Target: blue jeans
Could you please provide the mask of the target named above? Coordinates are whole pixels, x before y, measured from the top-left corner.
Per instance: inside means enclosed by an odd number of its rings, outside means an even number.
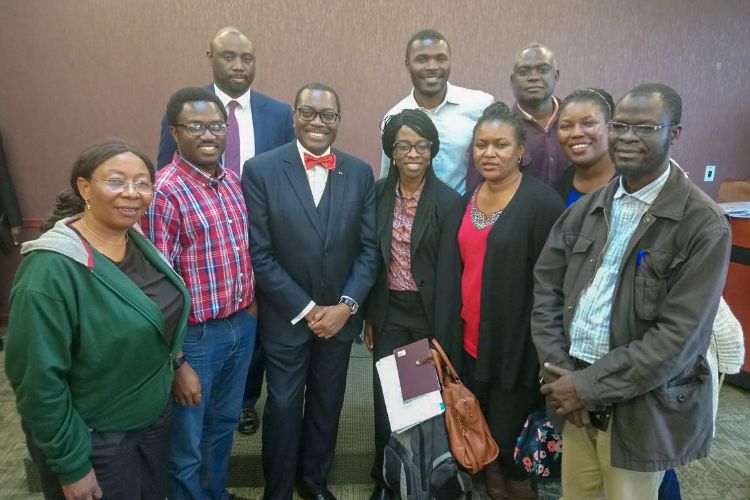
[[[201,404],[194,406],[175,404],[170,450],[168,498],[172,500],[224,500],[229,497],[225,487],[234,431],[238,424],[246,376],[254,348],[257,325],[257,319],[242,309],[228,318],[209,320],[201,324],[190,326],[183,345],[183,352],[187,361],[199,377],[201,385]]]

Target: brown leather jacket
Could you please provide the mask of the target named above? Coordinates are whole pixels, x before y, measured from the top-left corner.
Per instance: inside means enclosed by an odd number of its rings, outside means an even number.
[[[705,356],[726,274],[730,249],[730,227],[720,208],[688,179],[673,161],[667,183],[640,222],[627,248],[612,305],[610,352],[592,365],[573,374],[577,391],[588,410],[599,410],[605,405],[613,405],[611,464],[616,467],[639,471],[657,471],[679,466],[708,454],[712,436],[712,412],[710,374]],[[595,273],[607,239],[612,199],[620,181],[617,177],[606,186],[572,205],[556,223],[535,268],[535,299],[532,317],[532,334],[541,363],[549,362],[571,369],[569,327],[582,292]],[[648,256],[637,266],[637,254],[644,250]]]

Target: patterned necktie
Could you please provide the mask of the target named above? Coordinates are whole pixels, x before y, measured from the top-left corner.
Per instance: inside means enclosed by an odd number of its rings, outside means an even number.
[[[304,159],[305,167],[308,171],[316,166],[320,166],[330,171],[335,170],[336,166],[336,158],[333,153],[320,157],[315,157],[308,154],[304,152]]]
[[[227,123],[228,127],[226,139],[226,147],[224,157],[224,168],[231,170],[240,175],[240,135],[238,123],[235,113],[236,108],[240,105],[237,101],[233,100],[228,103],[228,118]]]

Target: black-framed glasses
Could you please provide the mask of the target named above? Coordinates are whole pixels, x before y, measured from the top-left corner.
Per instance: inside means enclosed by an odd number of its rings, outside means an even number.
[[[409,154],[412,148],[419,154],[424,154],[430,151],[432,143],[426,140],[422,140],[413,145],[409,143],[405,142],[397,142],[393,144],[393,150],[401,156],[405,156]]]
[[[630,129],[636,136],[643,137],[654,135],[658,131],[666,127],[669,127],[676,124],[671,122],[655,125],[640,124],[632,125],[614,121],[609,121],[606,126],[610,132],[616,135],[625,135]]]
[[[132,189],[136,192],[142,195],[152,195],[154,190],[152,182],[144,180],[132,181],[127,181],[123,179],[112,178],[110,179],[98,179],[90,178],[91,181],[97,182],[103,184],[105,189],[111,193],[115,194],[119,194],[123,192],[127,189]]]
[[[222,136],[226,135],[228,127],[227,123],[213,123],[207,124],[200,122],[189,122],[185,123],[179,123],[174,125],[176,126],[184,128],[188,135],[199,137],[203,135],[207,129],[215,136]]]
[[[313,121],[317,115],[319,116],[321,121],[325,124],[332,124],[339,120],[341,115],[333,111],[327,110],[321,111],[319,112],[312,108],[308,107],[300,107],[295,110],[300,118],[305,121]]]

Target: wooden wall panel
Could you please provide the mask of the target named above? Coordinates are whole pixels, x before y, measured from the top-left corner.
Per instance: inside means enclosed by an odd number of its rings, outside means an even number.
[[[299,86],[313,79],[331,84],[341,93],[343,118],[337,145],[377,165],[379,160],[378,124],[384,113],[411,89],[403,63],[405,42],[414,31],[431,26],[445,33],[453,49],[452,83],[485,90],[502,100],[513,101],[508,82],[514,53],[527,42],[540,41],[556,51],[561,74],[557,95],[562,97],[578,86],[601,86],[618,98],[625,90],[642,81],[662,81],[676,87],[685,99],[684,132],[674,151],[675,158],[710,195],[716,196],[721,179],[749,176],[750,141],[745,127],[750,113],[746,87],[750,71],[750,4],[745,0],[707,2],[700,0],[513,0],[474,0],[467,2],[444,0],[284,0],[270,1],[101,0],[0,0],[4,28],[0,32],[0,64],[3,90],[0,94],[0,128],[26,218],[45,218],[57,192],[66,187],[70,166],[81,148],[104,136],[122,136],[139,144],[155,157],[158,143],[159,123],[167,98],[175,89],[190,84],[206,84],[212,78],[205,54],[210,37],[220,26],[235,25],[247,32],[257,47],[256,89],[289,102]],[[705,164],[717,164],[716,183],[702,183]],[[6,288],[9,270],[0,273],[0,288]]]

